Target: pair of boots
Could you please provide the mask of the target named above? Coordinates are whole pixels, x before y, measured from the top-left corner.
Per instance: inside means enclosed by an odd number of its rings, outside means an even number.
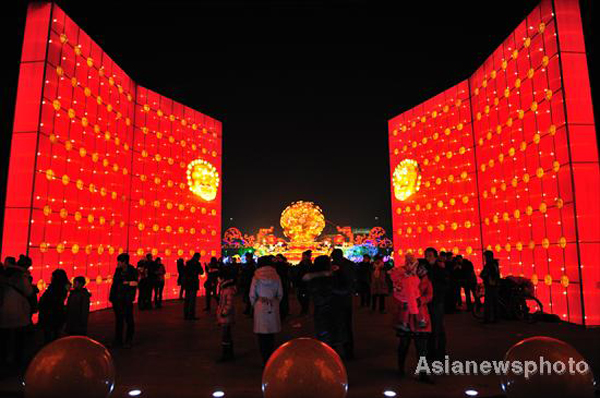
[[[226,344],[228,343],[222,343],[222,354],[221,358],[217,361],[220,362],[218,363],[231,361],[235,359],[234,354],[233,348],[233,344],[232,343]]]

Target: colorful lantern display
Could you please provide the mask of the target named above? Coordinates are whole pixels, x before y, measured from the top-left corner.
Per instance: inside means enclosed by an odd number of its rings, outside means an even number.
[[[502,275],[524,276],[535,282],[537,295],[546,310],[559,315],[562,320],[589,325],[600,325],[599,264],[600,250],[600,174],[586,57],[578,2],[565,0],[543,0],[470,78],[391,120],[389,124],[390,164],[393,176],[408,156],[419,164],[422,179],[421,190],[408,197],[396,194],[397,178],[391,180],[395,254],[400,255],[409,250],[421,255],[427,246],[465,255],[473,259],[477,271],[481,271],[481,252],[491,249],[500,261]]]
[[[321,233],[325,226],[325,219],[321,209],[318,206],[311,202],[298,201],[293,203],[283,211],[280,219],[280,223],[285,235],[294,242],[313,242]]]

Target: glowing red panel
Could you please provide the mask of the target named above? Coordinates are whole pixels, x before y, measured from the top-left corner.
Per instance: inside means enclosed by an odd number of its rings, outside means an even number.
[[[42,291],[49,282],[51,271],[58,267],[65,269],[70,277],[84,275],[89,279],[88,287],[93,295],[92,310],[107,307],[108,293],[117,253],[130,252],[133,265],[146,251],[162,257],[167,269],[166,298],[176,297],[176,258],[189,256],[196,251],[201,252],[205,261],[219,250],[221,203],[220,188],[214,200],[207,201],[192,194],[187,185],[187,164],[199,158],[207,162],[221,175],[221,125],[218,121],[137,85],[55,4],[32,4],[28,11],[11,151],[2,256],[26,253],[33,259],[32,276]]]
[[[413,109],[391,120],[390,127],[391,172],[393,176],[402,161],[407,159],[416,161],[420,169],[421,185],[419,190],[403,200],[396,195],[398,181],[392,183],[392,194],[394,221],[394,239],[398,246],[397,254],[402,255],[406,250],[411,250],[422,255],[425,248],[431,246],[450,251],[466,253],[472,256],[478,256],[481,248],[478,220],[478,208],[475,179],[476,179],[468,82],[463,82]]]
[[[472,248],[471,258],[482,250],[493,250],[500,260],[502,274],[531,277],[536,286],[536,293],[548,311],[559,315],[563,320],[590,325],[600,325],[600,302],[598,293],[600,267],[597,263],[600,247],[600,175],[587,65],[578,3],[562,0],[554,1],[544,0],[467,81],[389,121],[392,174],[402,158],[414,158],[421,165],[424,181],[433,181],[407,200],[401,201],[392,196],[397,255],[408,249],[421,253],[427,245],[468,254]],[[433,111],[456,98],[463,98],[463,105],[455,110],[470,109],[472,114],[465,121],[459,112],[458,120],[433,119]],[[460,142],[468,149],[461,161],[443,162],[441,155],[451,146]],[[447,199],[458,194],[467,195],[478,207],[465,206],[457,208],[447,205]],[[450,181],[463,167],[468,174],[468,183],[462,189]],[[432,143],[428,141],[435,132],[447,128],[451,129],[448,137]],[[459,225],[466,219],[472,219],[474,229],[448,228]],[[415,212],[415,208],[437,202],[442,205]],[[453,127],[460,121],[466,126],[460,132]],[[431,156],[440,156],[440,162],[431,161]],[[435,225],[445,228],[436,234]]]

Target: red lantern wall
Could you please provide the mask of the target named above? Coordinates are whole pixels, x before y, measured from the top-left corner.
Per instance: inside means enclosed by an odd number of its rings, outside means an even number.
[[[162,258],[167,268],[166,297],[176,297],[176,259],[200,252],[205,260],[219,252],[221,201],[220,188],[214,201],[206,201],[190,192],[187,183],[187,166],[192,160],[201,159],[211,163],[221,173],[221,125],[218,121],[137,85],[56,5],[32,3],[28,11],[12,140],[2,252],[2,256],[28,253],[33,261],[32,275],[42,291],[48,285],[51,271],[58,267],[65,269],[70,277],[84,275],[89,279],[88,287],[93,295],[92,310],[107,307],[108,291],[118,252],[129,252],[133,263],[148,251]]]
[[[536,293],[548,311],[559,315],[563,320],[589,325],[600,325],[600,298],[598,294],[600,270],[597,260],[600,254],[600,174],[587,66],[578,2],[563,0],[544,0],[467,81],[390,120],[390,152],[392,174],[401,160],[409,158],[416,160],[421,168],[423,182],[420,191],[402,202],[392,195],[396,252],[398,256],[408,249],[421,253],[427,245],[475,257],[476,268],[481,268],[481,250],[493,250],[500,261],[503,275],[521,275],[531,278],[536,286]]]

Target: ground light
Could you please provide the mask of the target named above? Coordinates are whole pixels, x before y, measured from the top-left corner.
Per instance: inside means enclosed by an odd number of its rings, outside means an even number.
[[[138,389],[133,389],[128,392],[128,395],[132,397],[140,396],[142,393],[142,391]]]
[[[212,396],[215,398],[220,398],[225,396],[225,395],[224,391],[219,390],[212,392]]]
[[[396,397],[397,395],[398,394],[394,391],[390,390],[387,390],[383,392],[383,395],[386,397]]]
[[[479,395],[478,391],[473,389],[469,389],[465,390],[465,395],[469,397],[474,397]]]

